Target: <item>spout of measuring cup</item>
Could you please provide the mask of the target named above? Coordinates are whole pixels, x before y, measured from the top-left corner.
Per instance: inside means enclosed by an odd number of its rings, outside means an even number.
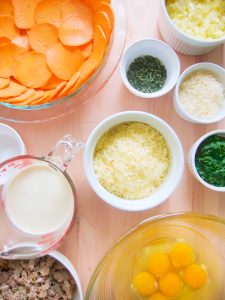
[[[85,144],[80,141],[71,135],[66,135],[61,139],[63,140],[58,141],[54,148],[52,150],[45,158],[48,161],[57,166],[57,167],[63,171],[65,171],[68,166],[78,152],[85,147]]]

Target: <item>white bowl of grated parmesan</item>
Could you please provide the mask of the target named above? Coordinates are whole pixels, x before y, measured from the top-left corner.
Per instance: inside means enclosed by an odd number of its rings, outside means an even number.
[[[225,69],[218,65],[212,63],[204,62],[193,65],[185,70],[180,77],[174,91],[173,102],[176,112],[185,120],[193,123],[204,124],[209,124],[217,122],[221,120],[225,117]]]
[[[163,120],[151,114],[138,111],[128,111],[113,115],[102,121],[92,132],[89,137],[85,148],[84,163],[86,176],[89,183],[92,188],[99,197],[107,203],[115,208],[127,211],[142,211],[147,210],[159,205],[168,199],[174,191],[179,183],[183,173],[184,161],[184,157],[182,147],[179,139],[173,129]]]

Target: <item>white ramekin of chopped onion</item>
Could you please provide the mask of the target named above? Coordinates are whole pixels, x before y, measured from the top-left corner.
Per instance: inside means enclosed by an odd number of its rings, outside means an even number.
[[[163,120],[151,114],[139,111],[128,111],[113,115],[101,122],[91,133],[86,144],[85,151],[84,161],[86,177],[92,188],[100,198],[110,205],[116,208],[127,211],[143,211],[154,207],[166,201],[173,192],[179,183],[183,172],[184,160],[182,147],[178,137],[171,127]]]
[[[174,91],[173,102],[175,110],[183,119],[192,123],[207,124],[215,123],[221,120],[225,117],[225,69],[213,63],[204,62],[202,63],[195,64],[185,70],[181,75],[177,83]]]
[[[179,52],[190,55],[199,55],[207,53],[225,42],[225,17],[224,13],[225,9],[225,0],[219,0],[213,1],[203,0],[160,0],[161,3],[159,19],[159,28],[164,40]]]

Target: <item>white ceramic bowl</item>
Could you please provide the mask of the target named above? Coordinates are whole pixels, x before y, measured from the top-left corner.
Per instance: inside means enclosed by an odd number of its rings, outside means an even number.
[[[217,78],[223,85],[225,91],[225,69],[221,67],[218,65],[212,63],[202,62],[204,63],[199,63],[191,66],[184,71],[180,77],[176,85],[176,87],[174,91],[173,100],[174,107],[176,111],[180,116],[182,118],[187,121],[194,123],[203,124],[209,124],[217,122],[221,120],[225,117],[225,105],[224,105],[219,113],[215,116],[211,118],[197,118],[189,114],[184,108],[180,101],[179,97],[179,93],[180,87],[183,81],[192,73],[196,71],[203,70],[207,70],[213,73]]]
[[[48,254],[48,255],[52,257],[61,263],[68,271],[72,276],[76,284],[77,288],[75,295],[73,299],[74,300],[84,300],[83,295],[80,280],[78,275],[74,267],[70,261],[69,262],[68,258],[64,256],[64,255],[57,251],[54,251]]]
[[[26,148],[23,141],[18,133],[11,127],[5,124],[1,123],[0,124],[0,163],[15,156],[22,155],[26,154]]]
[[[180,63],[179,59],[177,55],[171,47],[165,43],[159,40],[155,39],[145,39],[136,42],[128,47],[124,53],[121,60],[120,65],[120,72],[122,80],[124,84],[130,92],[139,97],[144,98],[155,98],[160,97],[164,95],[170,91],[175,85],[179,77],[180,73]],[[144,93],[137,90],[130,84],[127,78],[127,72],[130,65],[135,59],[139,57],[146,55],[150,55],[159,59],[164,65],[167,71],[167,78],[165,83],[161,90],[153,93]]]
[[[126,112],[122,112],[111,116],[100,123],[92,132],[89,137],[85,148],[84,163],[86,176],[91,187],[100,198],[110,205],[116,208],[127,211],[142,211],[150,209],[164,202],[174,191],[180,181],[183,172],[184,160],[182,147],[178,137],[172,128],[163,120],[151,114],[138,111],[128,111]],[[170,171],[164,183],[159,187],[157,191],[148,197],[140,200],[127,200],[114,195],[107,191],[99,182],[95,174],[93,166],[93,158],[95,147],[100,137],[108,130],[112,127],[120,123],[131,121],[144,122],[159,130],[166,139],[171,152],[171,158],[172,158]]]
[[[196,168],[195,161],[196,153],[201,143],[210,136],[214,135],[215,134],[220,134],[224,136],[225,138],[225,130],[216,130],[206,134],[196,141],[192,146],[189,152],[188,157],[188,165],[191,172],[194,177],[202,184],[209,189],[214,191],[221,192],[225,192],[225,187],[217,187],[208,183],[202,179],[200,175],[198,173]]]
[[[165,0],[160,0],[160,4],[159,25],[159,29],[165,41],[169,44],[176,50],[184,54],[193,55],[199,55],[207,53],[214,49],[216,47],[224,43],[225,41],[225,36],[221,38],[209,41],[199,39],[190,36],[181,31],[174,23],[171,19],[167,11],[166,7]]]

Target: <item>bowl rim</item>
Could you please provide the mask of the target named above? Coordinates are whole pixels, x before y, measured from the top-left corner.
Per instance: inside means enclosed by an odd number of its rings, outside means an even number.
[[[198,118],[193,116],[186,111],[180,101],[180,97],[179,94],[180,88],[183,82],[188,76],[196,71],[205,70],[207,70],[212,73],[217,77],[215,73],[214,69],[217,69],[220,74],[225,78],[225,69],[223,68],[219,65],[214,63],[208,62],[201,62],[192,65],[185,69],[180,76],[175,87],[173,100],[176,112],[176,105],[178,108],[182,113],[185,117],[185,120],[189,122],[201,124],[210,124],[218,122],[222,120],[225,117],[225,102],[220,112],[224,112],[220,116],[218,112],[217,115],[213,117],[206,119],[208,118]],[[178,113],[184,120],[184,117],[178,112]]]
[[[167,10],[166,5],[166,0],[161,0],[161,6],[163,10],[164,14],[172,27],[177,33],[180,36],[184,38],[188,41],[193,43],[193,42],[197,43],[197,42],[201,43],[202,48],[203,47],[206,47],[216,45],[214,46],[221,44],[225,41],[225,35],[217,39],[207,40],[201,39],[187,34],[177,27],[173,21],[170,17]]]
[[[18,132],[12,127],[6,124],[2,123],[0,123],[0,134],[2,130],[2,128],[7,130],[5,131],[9,133],[8,135],[10,136],[16,141],[17,145],[17,150],[19,150],[17,155],[25,155],[27,151],[26,152],[26,147],[24,142],[22,138]],[[6,160],[10,159],[11,158],[7,158]],[[0,160],[0,164],[2,163]]]
[[[153,99],[161,97],[165,95],[171,91],[174,87],[180,75],[180,68],[181,70],[180,61],[178,55],[170,45],[159,39],[155,38],[147,38],[143,39],[140,39],[128,45],[123,54],[120,63],[120,75],[124,84],[130,92],[136,96],[137,96],[144,99]],[[164,47],[169,53],[168,52],[168,57],[172,57],[170,56],[173,55],[173,57],[176,61],[176,65],[173,67],[177,69],[175,70],[174,71],[175,75],[172,84],[168,85],[164,85],[159,91],[151,93],[146,93],[139,91],[132,86],[129,82],[126,75],[125,65],[124,63],[126,58],[130,56],[130,51],[138,45],[144,43],[148,43],[150,46],[150,43],[154,43],[160,45],[160,47]]]
[[[144,211],[151,209],[165,202],[176,189],[182,177],[184,168],[184,155],[182,146],[178,136],[171,126],[165,122],[165,121],[154,115],[143,111],[124,111],[110,116],[98,124],[91,133],[88,138],[85,149],[84,156],[84,164],[85,174],[90,186],[100,199],[115,208],[125,211],[133,212]],[[174,144],[176,143],[176,147],[178,155],[175,163],[180,166],[173,170],[172,171],[173,161],[171,164],[170,172],[165,180],[156,192],[146,198],[135,200],[128,200],[117,196],[107,191],[99,182],[93,170],[93,156],[94,149],[100,137],[105,132],[117,124],[125,122],[133,122],[131,121],[143,122],[150,125],[152,120],[163,126],[172,136]],[[168,188],[168,182],[176,172],[176,176],[172,183]],[[157,194],[158,192],[157,200],[152,201],[152,196]],[[168,138],[162,134],[167,142],[171,138]],[[114,122],[114,124],[110,126],[110,122]],[[156,126],[152,125],[155,128],[160,131]],[[149,123],[145,119],[149,119]],[[167,182],[167,186],[163,184]],[[172,154],[172,149],[170,149]]]
[[[190,150],[190,158],[191,162],[192,170],[193,171],[195,176],[200,183],[209,189],[218,192],[225,192],[225,186],[223,187],[217,187],[213,185],[208,183],[204,180],[202,178],[199,174],[196,167],[195,160],[196,154],[198,149],[201,144],[205,140],[209,137],[216,134],[224,134],[225,137],[225,129],[218,129],[220,130],[215,130],[207,133],[200,137],[192,146]]]

